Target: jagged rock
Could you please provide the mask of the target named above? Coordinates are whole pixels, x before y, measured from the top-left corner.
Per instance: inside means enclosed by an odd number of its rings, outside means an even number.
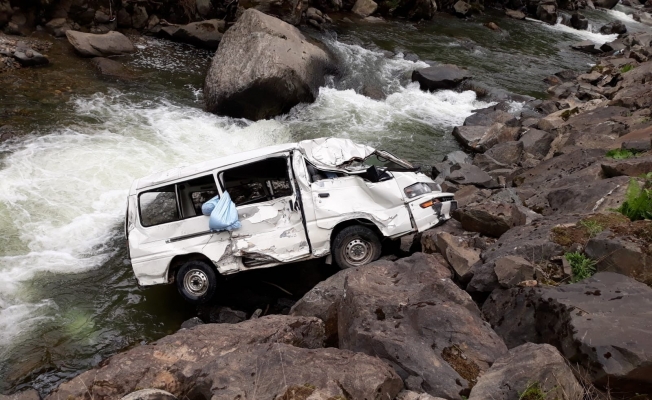
[[[652,17],[649,13],[638,11],[640,12],[635,12],[632,16],[634,20],[643,24],[650,26],[652,26]]]
[[[652,149],[651,137],[646,139],[638,139],[626,140],[621,143],[621,148],[625,150],[630,150],[636,152],[646,152]]]
[[[589,20],[583,15],[578,12],[576,12],[572,14],[570,21],[570,25],[574,28],[580,30],[584,30],[588,29]]]
[[[613,8],[617,4],[619,0],[593,0],[593,4],[597,7],[605,8],[609,9]]]
[[[490,364],[507,351],[504,345],[482,320],[471,297],[452,282],[449,268],[438,262],[416,262],[425,255],[417,254],[394,262],[378,261],[352,271],[346,280],[344,288],[346,295],[341,301],[339,311],[339,328],[340,348],[347,349],[372,355],[388,362],[406,382],[407,389],[445,398],[460,400],[462,395],[468,395],[468,391],[480,374],[488,369]]]
[[[96,69],[100,74],[111,77],[125,79],[129,79],[134,77],[133,73],[126,69],[120,62],[106,58],[102,57],[96,57],[91,59],[91,63]]]
[[[249,8],[224,35],[212,62],[205,80],[204,93],[207,110],[214,113],[257,120],[272,117],[287,112],[298,103],[304,102],[309,103],[314,101],[325,74],[332,66],[332,61],[326,52],[313,44],[294,27],[280,20]]]
[[[260,346],[276,346],[271,350],[278,356],[279,350],[286,351],[287,347],[276,347],[288,344],[313,350],[323,346],[324,324],[315,318],[281,316],[275,315],[247,321],[237,324],[207,324],[181,330],[174,334],[165,337],[152,344],[138,346],[105,360],[99,367],[92,369],[61,385],[46,398],[50,400],[61,398],[82,398],[90,391],[96,399],[119,398],[140,388],[153,387],[167,391],[180,398],[185,396],[211,398],[213,384],[199,385],[198,376],[215,381],[232,375],[233,381],[228,385],[215,385],[231,388],[238,384],[254,384],[250,374],[247,383],[235,380],[236,370],[227,356],[235,349],[238,356],[243,357],[248,353],[257,353]],[[281,365],[275,360],[263,358],[270,362],[270,371],[276,369],[273,365]],[[256,371],[255,359],[252,365],[238,364]],[[271,398],[265,389],[260,397]],[[216,365],[221,365],[222,371],[216,370]],[[318,386],[316,379],[311,384]],[[101,383],[112,382],[109,386]],[[288,373],[288,363],[284,372]]]
[[[491,157],[500,163],[507,165],[518,164],[521,160],[523,155],[524,147],[523,142],[519,141],[509,141],[500,143],[492,147],[483,154],[490,157]]]
[[[468,275],[472,266],[480,260],[480,251],[469,247],[462,238],[457,237],[445,232],[439,232],[436,237],[436,246],[438,250],[444,257],[454,270],[457,277],[464,281],[470,278]]]
[[[505,256],[495,260],[494,272],[495,272],[498,282],[503,288],[509,288],[517,286],[521,282],[535,279],[535,268],[530,262],[523,258],[518,256]]]
[[[454,216],[462,225],[465,230],[473,232],[478,232],[485,235],[493,237],[499,237],[510,229],[516,226],[525,224],[526,218],[524,214],[513,204],[509,204],[501,202],[487,201],[480,204],[470,205],[458,209]]]
[[[509,166],[506,164],[504,164],[498,161],[489,155],[480,153],[474,156],[473,164],[483,170],[488,172],[490,176],[493,171],[506,168]]]
[[[372,0],[357,0],[351,11],[357,15],[363,18],[367,17],[374,13],[378,7],[377,3]]]
[[[135,6],[133,10],[131,18],[132,20],[132,27],[136,29],[142,29],[146,24],[149,17],[146,8],[143,6]]]
[[[652,172],[652,156],[643,156],[620,160],[607,161],[607,162],[601,164],[602,171],[607,178],[612,177],[625,175],[628,176],[637,177]]]
[[[0,395],[0,400],[42,400],[39,394],[36,390],[32,389],[28,389],[11,395]]]
[[[627,29],[625,25],[622,21],[613,21],[609,23],[604,25],[600,28],[600,32],[603,34],[623,34],[627,32]]]
[[[540,4],[537,9],[536,14],[537,18],[542,21],[552,25],[556,24],[558,16],[557,11],[555,4]]]
[[[465,185],[467,186],[462,186],[459,190],[455,192],[455,198],[458,203],[458,207],[463,207],[469,204],[475,203],[483,200],[488,197],[488,190],[484,189],[484,190],[479,189],[475,186],[471,185]]]
[[[490,188],[495,186],[495,183],[491,177],[491,176],[474,165],[468,164],[456,164],[451,167],[451,172],[445,179],[458,184],[471,185]]]
[[[461,126],[455,127],[452,133],[455,138],[465,147],[476,152],[483,152],[492,147],[500,143],[516,140],[518,135],[519,128],[515,127],[508,127],[500,123],[496,123],[488,127],[482,126]]]
[[[444,158],[443,161],[448,161],[452,164],[469,164],[471,163],[471,159],[468,154],[462,151],[458,150],[447,154]]]
[[[548,132],[536,129],[530,129],[521,136],[522,137],[518,140],[523,143],[523,149],[524,151],[537,157],[545,157],[548,153],[554,140],[554,136]]]
[[[583,398],[584,391],[567,362],[555,347],[547,344],[539,344],[527,343],[510,350],[508,354],[497,360],[487,372],[481,377],[469,396],[469,400],[518,400],[523,398],[522,394],[529,388],[535,385],[544,393],[546,399],[578,399]]]
[[[94,18],[95,22],[102,24],[104,24],[110,22],[111,18],[110,16],[105,13],[101,10],[97,10],[95,13]]]
[[[72,24],[65,18],[55,18],[46,23],[45,27],[46,31],[56,37],[61,37],[65,36],[66,32],[72,29]]]
[[[459,0],[453,5],[453,10],[455,14],[461,17],[465,17],[470,15],[472,11],[472,7],[467,3],[465,1]]]
[[[605,43],[601,46],[600,45],[600,50],[604,52],[614,52],[626,49],[627,46],[619,39],[617,39],[611,42]]]
[[[572,45],[571,46],[573,49],[591,54],[599,54],[603,52],[598,48],[597,48],[595,43],[589,40],[585,40],[579,42]]]
[[[640,393],[649,393],[652,389],[652,375],[648,373],[652,359],[652,342],[647,339],[649,335],[652,305],[652,288],[623,275],[610,272],[601,272],[578,283],[556,287],[538,288],[517,288],[494,291],[483,306],[484,314],[497,333],[503,337],[508,347],[512,348],[526,342],[554,344],[567,359],[580,363],[588,372],[594,383],[600,387],[609,387],[612,392],[617,392],[624,396]]]
[[[299,0],[251,0],[246,8],[251,7],[263,13],[277,18],[291,25],[299,25],[303,11],[304,3]]]
[[[124,8],[121,8],[117,13],[116,17],[118,26],[122,28],[130,28],[132,24],[132,21],[131,16],[128,11]]]
[[[49,59],[45,56],[29,47],[23,42],[18,42],[15,50],[12,55],[22,66],[27,67],[34,66],[45,65],[49,64]]]
[[[406,390],[402,390],[394,400],[446,400],[439,397],[435,397],[430,395],[426,393],[419,393],[412,391]]]
[[[423,69],[413,71],[411,79],[413,81],[419,82],[421,89],[424,90],[432,91],[440,89],[451,89],[456,87],[467,79],[471,78],[471,74],[467,71],[460,68],[454,65],[440,65]]]
[[[496,123],[500,123],[503,124],[512,119],[514,117],[510,114],[502,110],[490,110],[486,111],[482,110],[466,118],[463,124],[465,126],[491,126]]]
[[[508,17],[520,20],[524,20],[526,19],[526,15],[522,12],[520,11],[507,9],[506,11],[505,9],[505,13]]]
[[[131,41],[121,33],[113,31],[106,34],[101,35],[68,30],[66,33],[67,39],[79,54],[86,57],[102,57],[134,53],[136,50]]]
[[[121,400],[178,400],[175,396],[170,393],[163,390],[155,389],[143,389],[131,393],[121,398]]]
[[[211,49],[217,49],[226,28],[224,20],[213,19],[209,20],[191,23],[186,25],[165,27],[160,30],[161,34],[171,40],[188,43],[200,47]]]
[[[181,324],[180,329],[189,329],[199,325],[205,324],[204,323],[201,319],[197,317],[193,317],[185,321]]]

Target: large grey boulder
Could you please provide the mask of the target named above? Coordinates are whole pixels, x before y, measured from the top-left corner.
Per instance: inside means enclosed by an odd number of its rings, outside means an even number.
[[[536,14],[537,18],[542,21],[552,25],[556,24],[558,16],[556,7],[554,3],[552,4],[540,4],[537,9]]]
[[[301,21],[301,16],[304,10],[305,3],[300,0],[247,0],[239,2],[239,5],[245,8],[252,8],[266,14],[277,18],[291,25],[298,25]]]
[[[602,272],[575,284],[543,288],[517,288],[494,291],[483,306],[483,313],[496,332],[504,338],[507,345],[512,348],[527,342],[552,344],[557,347],[566,359],[580,364],[588,373],[594,384],[602,388],[606,387],[625,396],[637,393],[650,393],[652,389],[652,375],[649,370],[652,363],[652,343],[649,339],[649,333],[652,328],[652,288],[623,275],[610,272]]]
[[[523,150],[528,153],[540,158],[545,157],[548,153],[555,136],[548,132],[532,128],[531,128],[522,135],[518,140],[523,143]]]
[[[264,14],[254,9],[248,9],[224,35],[207,74],[204,85],[204,96],[207,110],[214,113],[253,120],[269,118],[287,112],[296,105],[302,102],[313,103],[318,93],[319,86],[323,84],[325,74],[332,65],[329,55],[321,48],[313,44],[294,27],[276,18]]]
[[[432,91],[440,89],[453,89],[472,76],[469,72],[454,65],[440,65],[423,69],[413,71],[411,78],[413,82],[419,82],[421,90],[425,90]]]
[[[463,281],[468,280],[468,275],[473,265],[480,261],[480,251],[469,246],[466,240],[460,237],[454,236],[447,232],[439,232],[436,236],[436,247],[450,265],[455,272],[456,276]]]
[[[354,5],[351,11],[357,15],[363,18],[367,17],[374,13],[378,9],[378,4],[372,0],[357,0]]]
[[[604,34],[622,34],[627,32],[627,29],[625,25],[622,21],[613,21],[609,23],[604,25],[600,28],[600,32]]]
[[[652,171],[652,156],[645,156],[643,157],[637,157],[620,160],[610,160],[601,164],[602,171],[606,177],[624,176],[622,175],[637,177],[644,175]]]
[[[97,34],[78,32],[79,31],[68,30],[65,33],[68,40],[79,54],[86,57],[104,57],[134,53],[136,50],[133,44],[126,36],[121,33],[113,31],[105,34]]]
[[[191,44],[200,47],[211,49],[217,49],[220,42],[225,31],[225,22],[222,20],[212,19],[203,21],[190,23],[186,25],[165,27],[161,29],[159,34],[172,40]]]
[[[339,340],[340,348],[368,354],[389,362],[406,383],[407,389],[449,399],[461,400],[465,396],[478,378],[492,363],[506,352],[506,348],[502,342],[483,320],[473,300],[451,280],[451,271],[433,256],[417,253],[412,256],[395,262],[378,261],[352,271],[345,281],[345,295],[340,302],[339,313]]]
[[[514,204],[492,201],[486,201],[481,203],[469,205],[458,209],[454,215],[455,219],[459,220],[465,230],[478,233],[497,238],[512,228],[526,223],[526,215]]]
[[[484,154],[494,159],[500,163],[507,165],[510,165],[519,163],[523,157],[524,145],[521,141],[508,141],[506,142],[500,143],[486,151]]]
[[[575,377],[573,371],[558,350],[551,345],[527,343],[510,350],[508,354],[497,360],[492,366],[478,381],[470,393],[469,400],[523,400],[522,394],[535,385],[545,394],[545,399],[583,399],[583,389]]]
[[[468,164],[456,164],[450,167],[450,172],[446,179],[447,180],[458,184],[467,185],[474,185],[480,187],[492,188],[496,185],[492,177],[481,169],[474,165]]]
[[[611,9],[615,7],[619,0],[593,0],[593,4],[597,7]]]

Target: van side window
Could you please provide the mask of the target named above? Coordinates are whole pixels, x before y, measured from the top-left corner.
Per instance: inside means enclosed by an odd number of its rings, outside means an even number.
[[[217,187],[213,175],[208,175],[201,177],[183,182],[177,183],[181,205],[182,218],[184,219],[202,215],[201,207],[203,203],[218,195]]]
[[[287,160],[283,157],[276,157],[263,160],[244,165],[224,171],[221,175],[221,181],[226,191],[228,191],[233,201],[237,206],[267,201],[282,197],[289,196],[293,194],[289,178]]]
[[[140,217],[142,226],[147,227],[176,221],[180,219],[175,188],[174,184],[150,191],[141,193],[138,197],[139,201]]]

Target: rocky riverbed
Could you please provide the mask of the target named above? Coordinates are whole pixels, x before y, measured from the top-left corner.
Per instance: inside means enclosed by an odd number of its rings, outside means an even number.
[[[0,389],[14,398],[119,398],[139,391],[131,398],[410,399],[554,399],[647,398],[652,391],[651,290],[649,210],[632,206],[650,184],[652,42],[646,5],[631,2],[612,11],[613,2],[378,2],[283,2],[279,3],[40,1],[25,5],[4,0],[0,2],[0,40],[1,118],[0,221],[6,234],[0,240]],[[142,289],[135,286],[119,230],[125,189],[133,178],[161,168],[270,144],[325,135],[342,135],[388,149],[422,164],[460,203],[454,221],[387,246],[383,259],[363,268],[339,272],[318,262],[267,270],[236,278],[214,303],[197,309],[181,304],[171,287]],[[260,68],[246,59],[280,49],[297,52],[282,69],[273,61]],[[205,107],[225,116],[214,116],[199,109]],[[282,84],[291,77],[293,92]]]

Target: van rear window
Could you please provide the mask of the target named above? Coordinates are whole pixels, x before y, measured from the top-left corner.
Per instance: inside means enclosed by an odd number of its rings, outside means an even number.
[[[180,219],[176,193],[174,185],[156,189],[157,190],[141,193],[139,196],[139,204],[141,224],[145,227],[153,226],[176,221]]]

